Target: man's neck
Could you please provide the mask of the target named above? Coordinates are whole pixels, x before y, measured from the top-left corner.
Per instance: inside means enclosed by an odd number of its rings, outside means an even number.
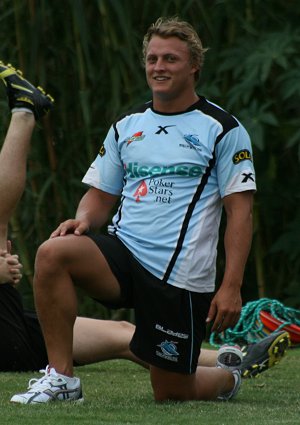
[[[161,98],[156,96],[153,97],[153,109],[158,112],[165,113],[170,113],[183,112],[198,101],[199,100],[199,96],[195,93],[194,92],[191,96],[185,97],[183,100],[182,98],[172,99]]]

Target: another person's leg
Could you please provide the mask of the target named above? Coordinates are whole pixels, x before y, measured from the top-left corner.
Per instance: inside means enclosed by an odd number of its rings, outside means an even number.
[[[53,102],[51,96],[45,94],[40,88],[36,88],[23,78],[22,73],[0,61],[0,78],[5,86],[9,104],[12,114],[10,123],[6,137],[0,154],[0,250],[7,250],[7,229],[8,223],[23,192],[26,179],[26,166],[31,137],[35,124],[35,120],[39,119],[51,109]]]
[[[128,347],[134,333],[135,327],[134,325],[126,321],[99,320],[82,317],[77,317],[74,326],[73,353],[73,358],[76,365],[83,365],[113,359],[123,359],[130,360],[144,367],[148,368],[149,366],[134,355]]]
[[[40,356],[28,329],[20,296],[17,291],[12,285],[17,284],[21,277],[21,267],[17,255],[10,255],[10,245],[7,241],[7,233],[8,223],[23,192],[26,178],[26,165],[30,142],[36,120],[42,117],[51,107],[53,102],[52,98],[33,86],[22,77],[21,73],[10,66],[4,65],[0,60],[0,78],[5,86],[9,104],[12,114],[9,126],[0,154],[0,264],[0,333],[2,343],[0,353],[0,369],[15,370],[29,370],[35,367],[37,361]]]
[[[7,250],[7,226],[16,206],[22,195],[24,190],[26,179],[26,166],[28,153],[33,130],[35,126],[35,119],[33,114],[28,112],[14,112],[11,117],[9,128],[2,148],[0,154],[0,196],[1,200],[0,207],[0,249]]]
[[[27,112],[20,111],[12,114],[9,126],[0,154],[0,250],[2,254],[0,258],[0,283],[9,282],[14,283],[18,283],[21,277],[21,266],[16,255],[10,256],[5,254],[10,252],[7,246],[7,239],[8,223],[12,215],[17,204],[23,193],[26,179],[26,163],[32,134],[35,124],[34,114]]]
[[[290,337],[287,331],[282,330],[268,335],[257,342],[248,345],[242,348],[243,354],[244,355],[241,368],[242,378],[253,378],[266,371],[270,368],[278,364],[286,354],[290,344]]]
[[[213,367],[216,365],[217,361],[218,354],[218,350],[216,349],[206,349],[202,348],[199,357],[198,362],[198,366]]]

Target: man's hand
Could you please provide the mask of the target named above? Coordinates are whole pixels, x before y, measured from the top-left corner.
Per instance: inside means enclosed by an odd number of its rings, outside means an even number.
[[[10,283],[14,285],[18,284],[22,277],[21,270],[23,265],[19,261],[18,255],[12,255],[6,251],[1,250],[0,253],[0,284],[6,283]]]
[[[57,229],[50,234],[50,238],[54,238],[60,236],[64,236],[71,233],[79,236],[83,234],[89,230],[89,226],[87,222],[82,220],[76,219],[68,219],[59,225]]]
[[[107,193],[99,189],[93,188],[91,187],[82,198],[77,209],[76,215],[74,219],[69,219],[61,223],[56,230],[55,229],[49,237],[52,238],[68,235],[66,234],[82,235],[91,229],[99,229],[106,223],[113,208],[120,196],[118,196]]]
[[[212,327],[212,332],[216,332],[220,333],[230,327],[234,327],[239,319],[242,306],[242,301],[239,287],[238,288],[222,287],[222,285],[212,300],[210,308],[208,313],[207,322],[208,323],[214,320],[214,323]]]

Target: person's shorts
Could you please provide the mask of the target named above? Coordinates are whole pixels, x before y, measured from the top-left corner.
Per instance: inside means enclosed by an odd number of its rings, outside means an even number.
[[[1,284],[0,289],[0,371],[15,371],[19,372],[36,371],[46,367],[48,361],[44,341],[38,320],[35,313],[24,310],[19,292],[10,284]]]
[[[95,242],[105,257],[113,273],[118,280],[121,290],[121,298],[118,304],[102,303],[110,308],[126,307],[135,309],[136,329],[130,345],[131,351],[138,357],[151,365],[174,372],[189,374],[194,373],[196,369],[202,341],[205,339],[206,320],[212,296],[212,293],[197,293],[175,287],[163,282],[144,269],[119,239],[110,235],[88,235]]]

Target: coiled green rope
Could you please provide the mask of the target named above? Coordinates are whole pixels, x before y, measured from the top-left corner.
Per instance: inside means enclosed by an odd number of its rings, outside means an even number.
[[[284,306],[282,303],[277,300],[267,298],[263,298],[256,301],[248,302],[242,309],[239,321],[234,328],[230,328],[220,334],[212,332],[210,336],[210,344],[216,347],[219,347],[224,344],[244,344],[255,343],[266,335],[263,324],[260,317],[260,312],[263,310],[268,312],[276,319],[283,323],[276,329],[276,333],[286,326],[294,324],[300,326],[300,310]]]

